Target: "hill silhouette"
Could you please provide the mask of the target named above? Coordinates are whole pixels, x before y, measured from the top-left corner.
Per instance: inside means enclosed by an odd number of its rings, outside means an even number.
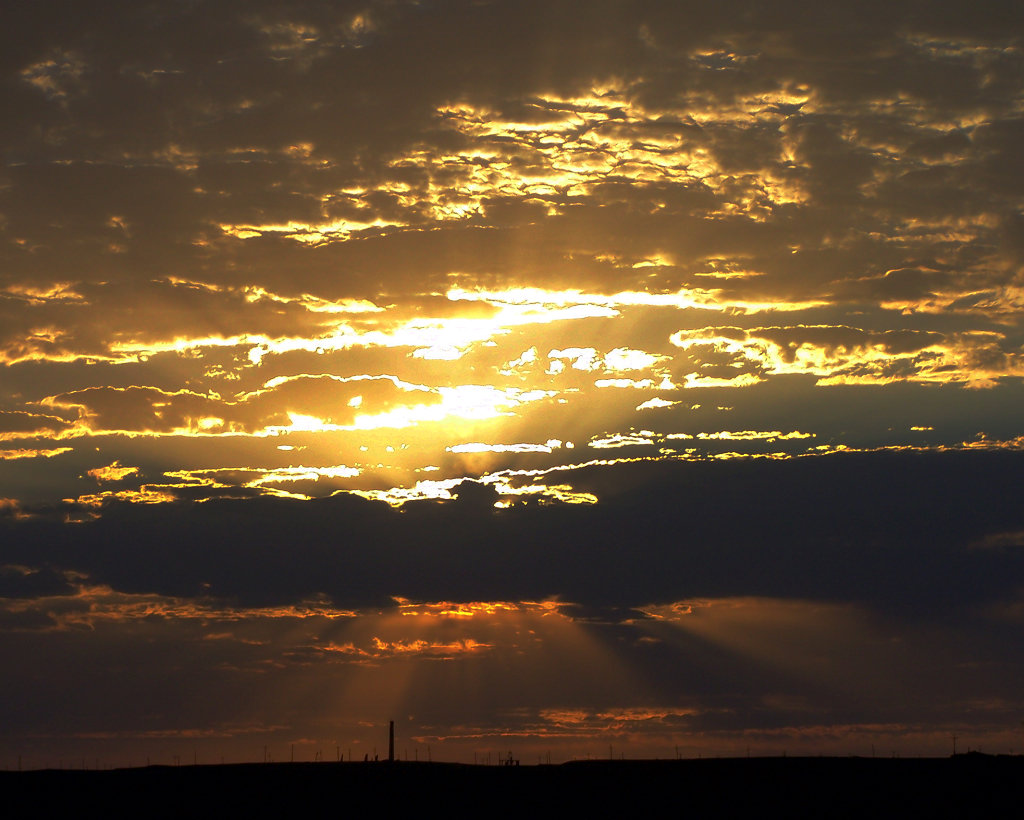
[[[941,759],[777,758],[625,761],[579,761],[552,766],[497,767],[444,763],[319,763],[160,767],[98,771],[48,770],[0,773],[5,806],[31,817],[79,814],[86,807],[105,816],[208,817],[223,815],[240,818],[277,815],[379,813],[410,812],[438,806],[444,811],[517,813],[627,810],[633,815],[643,812],[750,816],[774,809],[792,816],[847,817],[891,817],[990,813],[1016,806],[1024,764],[1024,756],[989,756],[973,754]]]

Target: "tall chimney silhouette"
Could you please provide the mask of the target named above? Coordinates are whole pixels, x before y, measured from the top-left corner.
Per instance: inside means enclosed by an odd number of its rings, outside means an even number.
[[[390,763],[394,761],[394,720],[389,721],[389,746],[388,759]]]

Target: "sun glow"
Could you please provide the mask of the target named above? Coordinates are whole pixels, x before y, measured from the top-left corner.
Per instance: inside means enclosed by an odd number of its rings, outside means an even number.
[[[419,404],[401,407],[374,415],[357,415],[353,428],[366,430],[388,427],[403,428],[426,422],[437,422],[449,419],[484,420],[513,415],[518,406],[551,397],[556,392],[545,390],[520,390],[516,388],[498,388],[488,385],[462,385],[454,387],[442,387],[435,389],[442,399],[439,403],[430,405]]]

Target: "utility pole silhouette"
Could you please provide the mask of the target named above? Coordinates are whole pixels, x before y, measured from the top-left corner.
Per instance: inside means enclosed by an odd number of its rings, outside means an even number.
[[[389,743],[388,762],[394,762],[394,722],[392,719],[389,723]]]

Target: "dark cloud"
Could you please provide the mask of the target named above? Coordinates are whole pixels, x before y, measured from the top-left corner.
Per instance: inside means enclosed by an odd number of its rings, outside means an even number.
[[[851,204],[868,209],[854,215],[863,223],[877,197],[864,187],[880,174],[899,176],[878,192],[879,205],[907,213],[947,213],[982,207],[987,193],[1013,194],[1013,120],[982,122],[975,136],[887,116],[899,128],[908,157],[883,156],[867,138],[879,122],[878,103],[904,93],[921,105],[941,103],[976,119],[978,92],[1010,70],[1003,49],[970,53],[964,43],[990,42],[1000,27],[986,27],[983,11],[963,27],[952,46],[942,14],[922,16],[913,4],[894,4],[878,11],[888,26],[826,14],[812,24],[801,15],[739,3],[728,11],[701,14],[658,4],[613,4],[581,25],[571,4],[527,10],[496,3],[438,8],[377,4],[325,8],[307,4],[270,8],[202,5],[174,11],[115,9],[103,32],[89,25],[48,31],[12,72],[10,85],[24,95],[35,67],[67,75],[72,58],[79,88],[54,149],[72,163],[16,162],[8,166],[7,217],[12,234],[40,246],[31,258],[9,250],[9,276],[107,277],[121,269],[123,278],[205,271],[205,277],[230,275],[230,263],[215,274],[194,241],[216,239],[219,224],[281,224],[360,216],[424,224],[423,202],[399,204],[393,194],[372,190],[347,203],[337,191],[401,178],[388,164],[412,148],[464,152],[487,143],[476,137],[447,146],[452,134],[436,119],[435,108],[463,98],[543,126],[551,111],[527,102],[540,91],[576,94],[615,76],[668,84],[678,90],[659,104],[674,111],[656,122],[606,110],[620,140],[638,146],[653,127],[709,152],[724,172],[771,173],[803,188],[816,205],[847,209],[824,217],[831,232],[849,223]],[[693,224],[628,226],[640,253],[673,247],[681,236],[693,237],[683,259],[745,254],[741,235],[715,242],[721,220],[705,218]],[[322,254],[287,241],[263,272],[242,261],[244,273],[270,285],[302,270],[313,289],[336,281],[315,259]],[[761,94],[760,114],[723,125],[688,121],[687,87],[714,106]],[[468,242],[462,255],[419,249],[417,258],[438,259],[438,273],[418,268],[420,278],[468,268],[462,257],[500,259],[471,233],[447,231],[445,246]],[[378,291],[382,282],[348,253],[328,265],[342,271],[345,295]],[[920,169],[913,158],[961,158],[973,143],[985,158],[980,175],[956,164]],[[825,95],[818,112],[768,102],[773,93],[796,93]],[[550,172],[554,163],[536,145],[528,165],[513,157],[513,173]],[[554,241],[557,255],[580,250],[571,227],[564,241]],[[515,255],[509,265],[544,271],[539,252],[535,260]],[[400,272],[374,249],[377,267],[387,269],[390,291]],[[438,54],[460,54],[460,71],[452,72]],[[672,204],[681,192],[677,182],[659,196]],[[511,236],[507,243],[543,247],[548,243]],[[588,224],[588,235],[605,235],[600,219]],[[524,135],[507,144],[511,151],[527,150]],[[129,251],[125,259],[109,258],[112,246]],[[984,103],[991,108],[1001,97],[990,89]],[[23,128],[39,122],[29,106]],[[261,258],[274,249],[263,242],[256,250]],[[787,140],[795,163],[782,158]]]
[[[784,462],[649,465],[579,468],[566,477],[576,489],[595,493],[602,502],[596,507],[562,505],[494,510],[494,492],[468,483],[447,505],[420,501],[395,512],[384,505],[344,495],[312,502],[264,499],[164,505],[113,504],[98,521],[73,526],[44,519],[8,523],[4,561],[14,563],[43,560],[124,592],[182,596],[213,595],[249,605],[274,606],[325,593],[341,608],[381,605],[395,595],[418,600],[537,600],[553,597],[587,606],[635,606],[693,598],[758,596],[858,603],[935,620],[1015,599],[1021,583],[1020,551],[976,550],[971,544],[1022,527],[1015,491],[1021,480],[1020,453],[960,453],[907,455],[897,454],[840,455]]]
[[[370,415],[410,404],[434,404],[440,399],[425,389],[400,386],[387,377],[357,377],[349,381],[327,376],[304,376],[300,375],[242,397],[239,402],[228,402],[217,397],[183,390],[171,393],[153,387],[100,387],[71,392],[48,398],[45,402],[51,406],[77,411],[79,422],[91,431],[146,431],[156,433],[201,430],[258,433],[272,426],[290,426],[290,413],[314,416],[329,425],[351,425],[358,413]]]
[[[28,599],[73,594],[74,588],[65,575],[48,568],[32,569],[25,566],[9,566],[0,567],[0,598],[17,598]]]
[[[68,428],[70,426],[67,421],[56,416],[20,411],[0,411],[0,438],[27,437],[37,434],[52,434]]]
[[[877,347],[894,354],[916,352],[930,346],[944,342],[946,338],[942,334],[924,331],[900,330],[873,333],[850,327],[802,327],[753,328],[749,335],[771,341],[781,347],[785,360],[792,361],[796,350],[804,344],[825,349],[830,355],[838,348],[849,351],[871,347]]]

